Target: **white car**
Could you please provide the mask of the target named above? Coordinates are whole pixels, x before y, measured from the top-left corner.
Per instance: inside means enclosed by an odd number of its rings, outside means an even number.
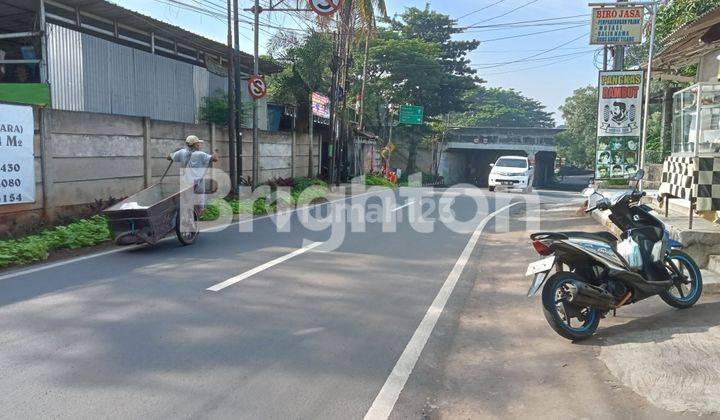
[[[525,192],[531,192],[534,179],[534,169],[527,157],[519,156],[503,156],[498,159],[495,164],[491,164],[492,169],[490,173],[488,183],[490,191],[495,191],[496,188],[521,189]]]

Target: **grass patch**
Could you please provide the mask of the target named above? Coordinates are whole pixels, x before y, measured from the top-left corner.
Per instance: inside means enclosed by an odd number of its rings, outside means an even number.
[[[628,186],[629,184],[629,180],[623,179],[609,179],[603,181],[606,185],[613,186]]]
[[[37,234],[17,239],[0,241],[0,269],[12,265],[23,265],[46,260],[51,252],[66,249],[78,249],[101,244],[111,240],[111,234],[105,217],[95,216],[90,218],[77,221],[67,225],[47,229]]]
[[[213,221],[218,219],[222,214],[223,209],[231,208],[233,215],[250,216],[262,216],[277,213],[279,204],[281,209],[294,207],[300,205],[309,204],[326,197],[329,191],[327,183],[318,179],[302,178],[275,179],[269,183],[273,192],[277,191],[277,188],[290,188],[290,193],[285,195],[280,194],[274,202],[268,203],[268,199],[264,197],[258,198],[236,199],[225,201],[218,199],[209,202],[201,219],[203,221]]]
[[[382,176],[374,175],[367,175],[365,178],[365,185],[370,186],[377,186],[382,187],[393,188],[396,186],[386,178]]]

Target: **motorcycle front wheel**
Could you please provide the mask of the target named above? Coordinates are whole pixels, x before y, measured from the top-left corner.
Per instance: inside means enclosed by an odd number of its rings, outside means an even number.
[[[668,291],[659,296],[669,305],[679,309],[686,309],[695,305],[701,297],[703,287],[702,276],[699,268],[692,258],[687,254],[678,250],[672,250],[666,259],[665,264],[669,272],[674,284]]]
[[[601,316],[599,311],[591,307],[580,308],[565,301],[566,291],[566,286],[574,281],[584,282],[582,278],[572,273],[564,272],[555,274],[546,282],[542,294],[543,311],[546,319],[553,330],[561,336],[570,340],[577,341],[589,338],[596,332]]]

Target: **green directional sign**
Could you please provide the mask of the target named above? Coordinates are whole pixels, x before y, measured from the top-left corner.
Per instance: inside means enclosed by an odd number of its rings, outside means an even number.
[[[400,115],[399,120],[400,124],[411,125],[422,125],[424,117],[424,108],[420,106],[414,106],[406,105],[400,107]]]

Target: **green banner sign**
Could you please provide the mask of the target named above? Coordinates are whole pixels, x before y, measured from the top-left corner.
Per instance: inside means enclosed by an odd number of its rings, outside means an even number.
[[[50,104],[50,92],[48,84],[32,83],[0,83],[0,101],[10,102],[24,104],[46,106]]]
[[[411,125],[422,125],[424,117],[424,108],[420,106],[412,106],[406,105],[400,107],[400,115],[399,120],[400,124]]]

